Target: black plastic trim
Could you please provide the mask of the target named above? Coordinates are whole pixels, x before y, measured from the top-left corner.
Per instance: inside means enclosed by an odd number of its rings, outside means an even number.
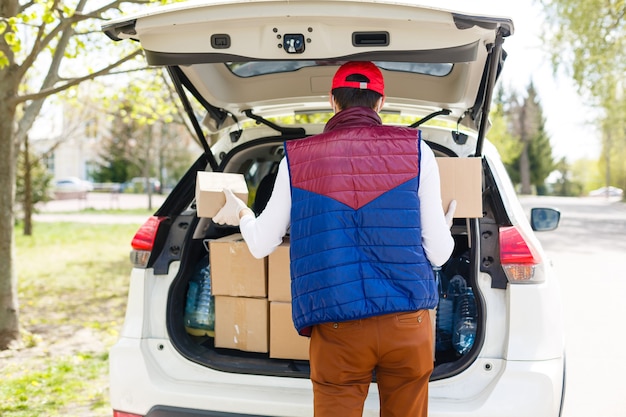
[[[230,413],[216,411],[192,409],[160,405],[153,406],[145,417],[268,417],[264,416],[255,414],[254,415],[250,414]]]
[[[499,228],[502,226],[508,226],[512,225],[510,220],[503,205],[501,197],[490,169],[485,159],[483,159],[484,186],[483,195],[483,217],[479,220],[480,250],[480,271],[489,274],[492,280],[491,285],[492,288],[507,289],[508,281],[500,261],[499,234]]]
[[[478,133],[475,153],[476,157],[482,155],[482,148],[489,123],[488,119],[494,88],[502,68],[506,53],[502,48],[504,40],[500,28],[496,35],[495,44],[486,46],[492,50],[490,50],[481,82],[478,97],[471,111],[471,116],[478,128]]]
[[[111,40],[116,41],[120,41],[126,38],[125,37],[121,37],[118,35],[122,34],[129,35],[133,40],[138,41],[138,39],[132,37],[136,35],[137,33],[135,29],[136,23],[136,19],[131,20],[102,26],[102,30]]]
[[[352,45],[356,47],[372,47],[389,46],[390,42],[390,37],[389,32],[385,31],[373,31],[371,32],[353,32],[352,37]]]
[[[476,59],[478,49],[481,45],[478,41],[455,47],[430,50],[396,51],[385,50],[381,51],[369,51],[335,57],[332,59],[338,61],[355,60],[386,61],[414,62],[419,63],[450,63],[471,62]],[[163,65],[167,66],[178,65],[190,65],[208,63],[241,62],[258,61],[257,58],[219,52],[196,53],[172,52],[165,52],[145,50],[146,61],[151,65]],[[298,59],[304,59],[300,55]]]
[[[461,30],[465,30],[477,26],[486,29],[494,30],[498,28],[502,28],[502,33],[504,37],[508,37],[513,33],[514,29],[513,20],[506,18],[497,18],[485,16],[474,16],[452,13],[453,19],[457,28]]]

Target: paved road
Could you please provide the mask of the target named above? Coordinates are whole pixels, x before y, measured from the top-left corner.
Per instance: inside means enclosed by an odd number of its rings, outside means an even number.
[[[567,390],[563,417],[626,417],[626,361],[624,355],[626,341],[626,204],[601,198],[551,198],[525,197],[520,199],[525,207],[544,206],[559,208],[563,214],[559,228],[552,232],[544,232],[537,235],[552,261],[561,283],[565,317],[567,361]]]
[[[142,224],[146,219],[146,215],[124,215],[89,213],[81,212],[88,209],[104,210],[148,209],[150,206],[150,201],[148,195],[138,194],[89,193],[85,199],[54,200],[37,206],[38,213],[33,216],[34,221],[43,221],[47,222],[60,221],[68,221],[77,222],[110,224],[115,223],[133,223]],[[151,195],[151,211],[154,212],[162,204],[166,197],[162,195]]]

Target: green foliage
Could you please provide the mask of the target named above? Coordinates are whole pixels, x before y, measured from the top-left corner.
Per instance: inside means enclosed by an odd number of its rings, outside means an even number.
[[[549,137],[548,137],[544,127],[544,122],[542,121],[538,130],[532,138],[529,144],[528,150],[530,162],[530,171],[531,183],[537,187],[543,187],[546,179],[554,169],[554,162],[552,156],[552,149]]]
[[[515,93],[508,98],[505,107],[505,116],[510,134],[519,143],[519,154],[505,164],[513,182],[521,184],[522,193],[530,193],[530,186],[534,186],[539,192],[544,192],[545,180],[554,169],[554,164],[550,140],[545,130],[545,120],[542,107],[532,81],[526,90],[526,96],[520,99]]]
[[[626,84],[623,79],[626,72],[626,0],[540,0],[545,12],[547,25],[544,30],[544,37],[548,43],[555,71],[561,66],[573,78],[581,93],[593,104],[602,110],[596,122],[603,135],[603,155],[600,162],[605,173],[604,185],[617,184],[623,189],[626,184],[626,169],[622,150],[626,147]]]
[[[572,182],[580,185],[581,194],[586,195],[590,191],[604,186],[604,176],[601,165],[596,160],[584,159],[580,159],[569,165],[569,170]]]
[[[497,149],[506,168],[510,176],[513,175],[519,177],[517,170],[513,163],[518,159],[522,149],[522,146],[518,138],[514,137],[510,131],[508,117],[506,111],[506,100],[504,90],[500,86],[489,116],[492,125],[487,136]]]
[[[140,176],[141,168],[139,164],[133,157],[133,146],[136,142],[131,140],[138,132],[133,125],[124,123],[119,119],[111,123],[111,131],[109,137],[103,141],[101,151],[99,155],[101,162],[96,163],[97,167],[92,173],[95,182],[110,182],[121,183],[126,181],[135,176]]]
[[[31,153],[30,159],[31,192],[32,204],[34,205],[40,202],[45,202],[51,200],[50,191],[52,176],[38,155]],[[16,201],[23,202],[25,195],[25,159],[24,152],[19,152],[18,159],[16,189]]]
[[[169,183],[181,177],[198,155],[189,149],[200,150],[192,145],[193,137],[186,125],[186,115],[178,104],[178,98],[168,78],[161,69],[150,69],[136,73],[128,74],[123,77],[117,77],[115,84],[109,85],[102,82],[102,88],[97,97],[101,113],[107,114],[108,121],[111,125],[110,132],[102,144],[101,161],[94,173],[94,177],[97,182],[124,182],[134,177],[148,176],[159,177],[162,183]],[[160,173],[167,173],[167,178],[160,178]]]
[[[551,48],[552,60],[555,66],[563,65],[568,70],[583,92],[597,98],[608,97],[614,98],[616,82],[622,79],[626,71],[626,1],[618,0],[541,0],[546,16],[547,25],[544,35]]]

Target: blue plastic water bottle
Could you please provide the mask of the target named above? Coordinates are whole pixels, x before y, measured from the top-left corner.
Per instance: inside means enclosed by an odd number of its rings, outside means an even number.
[[[471,287],[468,287],[463,294],[456,298],[454,326],[454,330],[452,334],[452,344],[457,353],[464,356],[472,347],[474,343],[476,334],[476,307],[474,295]]]
[[[205,335],[214,336],[215,311],[214,310],[214,299],[211,293],[210,269],[208,263],[208,257],[204,257],[198,264],[189,282],[184,318],[184,324],[188,333],[195,336],[201,336]]]
[[[442,271],[441,267],[433,267],[433,271],[435,276],[435,280],[439,291],[439,301],[436,313],[436,330],[435,347],[436,351],[445,351],[451,348],[452,338],[452,330],[454,310],[454,300],[448,297],[447,291],[443,287],[445,286],[444,282],[445,278]]]

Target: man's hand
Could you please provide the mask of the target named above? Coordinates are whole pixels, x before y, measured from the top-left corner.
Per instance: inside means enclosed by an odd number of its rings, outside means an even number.
[[[454,215],[456,208],[457,204],[456,200],[451,200],[449,204],[447,212],[445,214],[445,219],[448,226],[450,228],[452,227]]]
[[[226,203],[213,218],[213,222],[217,224],[224,225],[238,226],[240,223],[240,215],[241,211],[248,208],[246,204],[240,199],[234,195],[230,189],[223,189],[226,199]]]

